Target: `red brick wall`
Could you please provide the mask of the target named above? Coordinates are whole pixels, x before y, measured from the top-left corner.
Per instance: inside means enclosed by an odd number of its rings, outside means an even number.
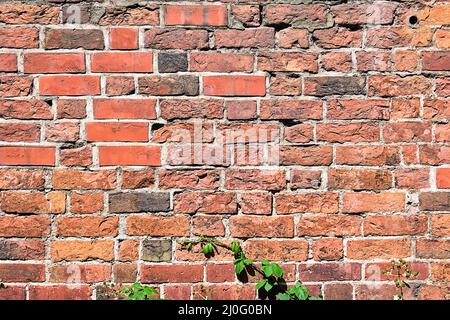
[[[275,1],[257,0],[187,1],[144,1],[100,0],[49,0],[45,1],[0,1],[0,281],[7,286],[0,290],[0,299],[104,298],[103,282],[126,283],[137,281],[157,286],[164,298],[199,298],[201,284],[212,298],[255,299],[254,285],[236,281],[229,256],[221,252],[207,264],[197,248],[191,253],[182,248],[179,241],[203,234],[227,239],[241,239],[250,259],[280,261],[289,283],[300,279],[316,293],[323,292],[325,299],[391,299],[396,288],[380,273],[391,259],[406,258],[420,274],[406,295],[413,299],[449,299],[450,280],[450,29],[450,1]]]

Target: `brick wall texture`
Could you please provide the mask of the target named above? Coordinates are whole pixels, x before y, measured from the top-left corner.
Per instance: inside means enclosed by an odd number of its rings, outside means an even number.
[[[234,275],[231,255],[220,251],[208,262],[196,246],[189,252],[179,242],[201,235],[214,236],[226,241],[240,239],[250,259],[269,259],[281,263],[289,284],[301,279],[315,294],[322,293],[325,299],[391,299],[395,293],[393,282],[380,272],[394,259],[405,258],[419,274],[405,294],[408,299],[450,299],[450,1],[403,0],[391,1],[229,0],[204,1],[74,0],[48,0],[44,1],[0,1],[0,269],[0,299],[106,299],[104,283],[128,284],[137,281],[155,286],[166,299],[197,299],[205,295],[217,299],[256,299],[255,278],[242,283]]]

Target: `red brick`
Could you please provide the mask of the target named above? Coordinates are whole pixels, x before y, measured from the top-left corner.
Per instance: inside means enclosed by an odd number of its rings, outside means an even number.
[[[36,238],[43,237],[49,234],[50,230],[50,218],[45,216],[2,216],[0,219],[0,236],[5,237],[29,237]]]
[[[34,192],[30,193],[9,191],[7,192],[1,192],[0,197],[1,201],[0,206],[1,210],[8,213],[35,214],[60,214],[65,213],[66,208],[66,196],[65,192],[53,191],[47,193],[43,192]]]
[[[85,58],[83,53],[24,53],[24,72],[27,73],[84,73],[86,69],[85,62]]]
[[[128,217],[126,222],[127,226],[127,234],[132,235],[166,236],[187,236],[189,233],[189,220],[186,216],[180,215],[169,216],[171,217],[145,216],[132,216]]]
[[[59,240],[51,242],[50,251],[51,257],[53,262],[66,261],[85,261],[99,259],[99,260],[110,261],[114,258],[114,240]]]
[[[114,50],[138,49],[138,29],[134,28],[110,28],[110,48]]]
[[[90,300],[92,292],[88,285],[80,285],[80,287],[76,288],[70,286],[58,285],[54,285],[52,286],[30,286],[29,291],[29,299],[32,300]]]
[[[15,48],[19,49],[24,48],[38,48],[39,44],[38,43],[39,36],[38,29],[34,28],[18,28],[20,27],[12,28],[6,28],[2,27],[0,30],[0,39],[1,47],[6,48]]]
[[[300,193],[296,194],[282,193],[275,195],[276,209],[278,214],[308,213],[338,213],[338,193],[323,192],[321,193]]]
[[[255,214],[270,215],[272,212],[272,197],[271,193],[267,192],[252,192],[250,193],[242,193],[240,197],[241,199],[239,205],[242,213],[247,214]]]
[[[409,257],[411,254],[411,241],[406,238],[396,238],[394,239],[361,239],[349,240],[347,243],[347,257],[351,259],[359,260],[382,259],[396,259]]]
[[[208,96],[264,96],[266,92],[266,76],[204,76],[203,78],[204,94]]]
[[[256,28],[241,30],[223,29],[225,30],[217,30],[214,32],[215,40],[215,46],[218,48],[249,48],[247,47],[256,48],[273,48],[275,45],[275,32],[273,28],[267,28],[264,27],[260,28]]]
[[[284,72],[307,72],[316,73],[318,70],[318,59],[317,54],[311,53],[283,52],[263,52],[258,55],[258,70],[275,72],[273,71]]]
[[[80,99],[59,99],[57,103],[57,119],[82,119],[86,117],[86,100]]]
[[[328,188],[331,190],[343,189],[364,190],[384,190],[392,188],[392,175],[390,171],[384,170],[355,169],[334,169],[330,168],[328,171]]]
[[[108,217],[110,218],[88,216],[86,217],[67,217],[61,218],[56,220],[57,224],[57,232],[58,236],[67,237],[113,237],[117,236],[118,232],[118,217]]]
[[[389,236],[402,235],[414,235],[425,234],[428,228],[427,217],[423,215],[412,216],[396,215],[392,215],[388,216],[367,216],[364,220],[364,235],[385,235]]]
[[[45,264],[33,264],[25,263],[21,264],[13,263],[0,263],[0,278],[4,282],[41,282],[45,281]]]
[[[343,243],[342,239],[334,238],[323,238],[314,241],[312,247],[313,254],[314,260],[320,261],[322,260],[326,260],[330,261],[335,260],[340,260],[343,256]]]
[[[94,117],[97,119],[155,119],[156,117],[156,110],[155,112],[156,101],[152,99],[94,99]]]
[[[219,192],[215,193],[211,192],[185,192],[176,195],[174,202],[174,211],[178,213],[196,214],[197,213],[209,213],[230,214],[237,213],[237,204],[236,195],[231,192]]]
[[[160,165],[161,161],[160,156],[160,148],[156,146],[102,146],[98,147],[99,155],[99,160],[100,166],[113,166],[117,165],[130,166],[142,166],[146,165],[151,166],[156,166]]]
[[[16,72],[17,70],[17,55],[14,53],[1,53],[0,56],[0,72]]]
[[[262,261],[260,260],[283,261],[306,261],[308,257],[308,250],[309,246],[307,241],[303,240],[248,240],[245,244],[245,251],[248,258],[253,260]]]
[[[141,278],[142,282],[147,283],[190,283],[201,282],[203,279],[203,265],[195,265],[189,264],[191,265],[141,265]]]
[[[165,7],[165,12],[164,16],[166,25],[191,25],[200,26],[204,25],[213,26],[227,26],[227,11],[226,6],[222,5],[169,5]]]
[[[327,101],[327,119],[344,120],[364,119],[383,120],[389,120],[390,116],[389,107],[389,101],[380,99],[361,100],[351,99],[335,99]]]
[[[450,189],[450,168],[439,168],[437,169],[436,170],[436,179],[437,187],[441,189]]]
[[[85,95],[96,95],[100,94],[100,77],[94,76],[70,76],[58,75],[56,76],[44,76],[39,78],[40,94],[45,96],[56,95],[78,96]]]
[[[101,52],[92,54],[91,59],[91,68],[92,72],[113,73],[151,73],[153,70],[153,57],[152,53],[142,52]]]
[[[87,141],[125,142],[146,142],[149,140],[149,136],[148,123],[130,122],[90,122],[86,124],[86,137]]]
[[[78,193],[72,192],[70,199],[70,209],[71,213],[82,214],[88,214],[98,212],[103,210],[104,204],[104,196],[102,192],[98,192]]]
[[[232,264],[210,264],[206,265],[206,281],[207,281],[211,283],[216,283],[231,282],[235,281],[236,276],[235,274],[234,265]]]
[[[392,192],[372,193],[362,192],[360,193],[344,193],[343,200],[343,212],[348,213],[380,212],[392,212],[403,211],[405,208],[405,194],[400,192]]]
[[[336,149],[336,164],[355,165],[381,166],[386,165],[398,165],[400,162],[400,157],[398,148],[390,146],[378,145],[373,145],[369,146],[338,146]]]
[[[278,217],[232,216],[230,219],[230,227],[231,235],[235,237],[241,237],[245,238],[254,237],[293,237],[294,232],[293,219],[292,217]]]
[[[340,215],[325,215],[321,216],[315,215],[303,216],[299,221],[297,225],[297,236],[339,236],[358,235],[360,234],[361,218],[356,216]]]
[[[61,283],[71,283],[75,285],[82,283],[86,283],[107,282],[111,280],[111,266],[104,264],[91,264],[87,265],[77,264],[71,264],[67,265],[54,265],[49,268],[50,282]]]
[[[220,53],[222,52],[192,52],[190,55],[190,71],[206,72],[249,72],[253,71],[254,59],[252,55],[248,54]]]

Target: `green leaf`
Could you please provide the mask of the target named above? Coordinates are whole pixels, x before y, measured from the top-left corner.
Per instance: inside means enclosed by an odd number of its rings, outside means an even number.
[[[241,249],[241,247],[238,241],[232,241],[231,245],[231,249],[234,254],[236,255],[240,253]]]
[[[243,262],[245,265],[252,265],[253,263],[253,261],[249,259],[244,259]]]
[[[291,300],[291,298],[289,294],[285,293],[279,293],[277,296],[278,299],[281,300]]]
[[[245,268],[245,266],[243,262],[239,262],[235,264],[235,271],[237,275],[241,274]]]
[[[264,288],[268,293],[273,287],[273,285],[269,282],[267,281],[264,287]]]
[[[273,272],[273,270],[271,266],[266,266],[268,265],[264,266],[263,265],[262,269],[264,273],[265,277],[269,277],[272,276]]]
[[[282,277],[283,273],[283,271],[281,267],[277,264],[274,263],[272,267],[274,275],[278,277]]]
[[[260,263],[262,263],[262,266],[267,266],[271,263],[267,260],[264,260]]]
[[[263,287],[264,287],[267,282],[267,281],[268,280],[264,279],[260,281],[259,281],[256,286],[256,289],[259,290]]]

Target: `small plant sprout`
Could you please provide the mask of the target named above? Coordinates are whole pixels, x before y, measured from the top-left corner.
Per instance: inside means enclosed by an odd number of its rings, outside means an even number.
[[[385,270],[383,270],[383,274],[391,276],[394,276],[394,281],[393,279],[395,285],[398,290],[398,294],[394,295],[394,300],[404,300],[404,287],[410,288],[410,284],[406,281],[416,278],[419,274],[419,272],[413,272],[411,269],[411,264],[401,259],[400,260],[391,262],[391,267]]]
[[[147,286],[143,286],[139,283],[134,283],[132,286],[121,289],[119,293],[124,296],[125,296],[125,300],[158,300],[159,298],[159,294],[157,290],[151,287]]]

